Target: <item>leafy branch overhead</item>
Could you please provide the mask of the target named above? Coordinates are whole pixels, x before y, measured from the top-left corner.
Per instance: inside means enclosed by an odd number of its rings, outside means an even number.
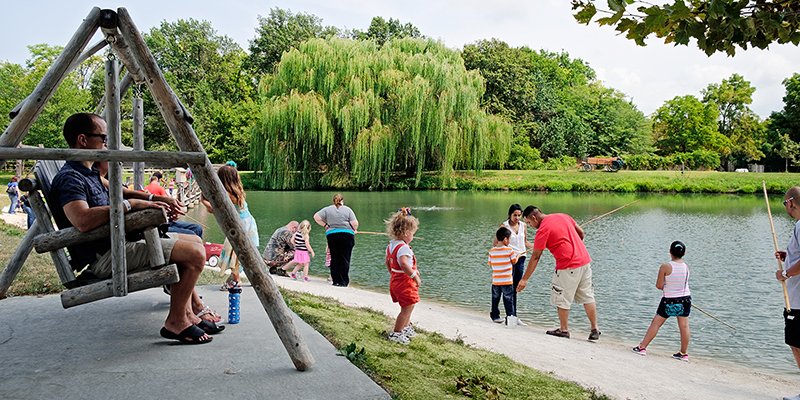
[[[616,30],[643,47],[646,38],[653,34],[667,43],[688,45],[691,39],[695,39],[698,47],[710,56],[716,52],[724,52],[733,57],[737,46],[745,50],[749,47],[764,49],[774,42],[782,44],[789,43],[796,45],[800,44],[800,0],[754,0],[725,0],[691,1],[677,0],[661,5],[656,5],[645,1],[623,0],[607,0],[607,9],[597,8],[594,0],[572,0],[573,15],[578,22],[588,24],[594,20],[597,24],[614,26]]]

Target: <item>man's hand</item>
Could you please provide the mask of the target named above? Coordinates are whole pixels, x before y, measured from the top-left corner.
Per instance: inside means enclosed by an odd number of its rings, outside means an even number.
[[[421,286],[422,282],[421,277],[418,269],[417,272],[414,278],[415,282],[417,287]]]
[[[527,279],[523,279],[519,281],[516,291],[518,293],[524,290],[527,285]]]
[[[776,259],[778,259],[782,261],[785,261],[787,254],[787,252],[785,251],[776,251],[775,254]]]
[[[183,210],[183,204],[175,198],[168,196],[154,196],[154,201],[168,205],[164,209],[166,209],[170,221],[174,221],[178,219],[181,215],[185,215],[185,212]]]
[[[780,281],[784,281],[788,279],[789,278],[784,277],[782,272],[784,271],[782,270],[776,270],[775,275],[777,280]]]

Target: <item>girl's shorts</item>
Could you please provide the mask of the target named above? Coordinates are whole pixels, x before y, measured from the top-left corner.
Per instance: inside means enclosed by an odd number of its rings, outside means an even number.
[[[305,250],[295,250],[294,259],[292,260],[296,263],[302,264],[309,263],[310,261],[309,252]]]
[[[390,282],[390,294],[393,302],[399,303],[400,306],[403,307],[415,304],[419,302],[418,288],[415,281],[404,274],[401,276],[398,274],[394,274]]]
[[[676,317],[687,317],[690,315],[691,305],[691,296],[683,296],[685,297],[669,298],[662,297],[657,310],[657,314],[665,319],[673,316]]]

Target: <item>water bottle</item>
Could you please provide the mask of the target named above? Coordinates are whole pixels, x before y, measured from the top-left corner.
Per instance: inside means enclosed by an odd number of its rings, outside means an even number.
[[[228,324],[238,324],[240,321],[240,299],[242,291],[241,286],[233,286],[228,288],[229,294],[229,305]]]

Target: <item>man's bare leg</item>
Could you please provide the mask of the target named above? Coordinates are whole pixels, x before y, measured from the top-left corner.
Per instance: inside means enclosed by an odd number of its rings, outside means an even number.
[[[570,310],[558,307],[557,307],[560,326],[561,331],[566,332],[568,332],[568,319]]]
[[[598,329],[596,311],[596,303],[585,303],[584,306],[585,311],[590,323],[591,329],[596,330]]]
[[[202,271],[205,260],[205,250],[196,240],[184,240],[180,235],[172,251],[169,262],[177,265],[180,278],[179,282],[171,285],[171,292],[170,309],[165,322],[165,328],[171,332],[177,334],[200,320],[191,313],[190,299],[193,295],[195,285]],[[208,340],[207,334],[199,340]]]

